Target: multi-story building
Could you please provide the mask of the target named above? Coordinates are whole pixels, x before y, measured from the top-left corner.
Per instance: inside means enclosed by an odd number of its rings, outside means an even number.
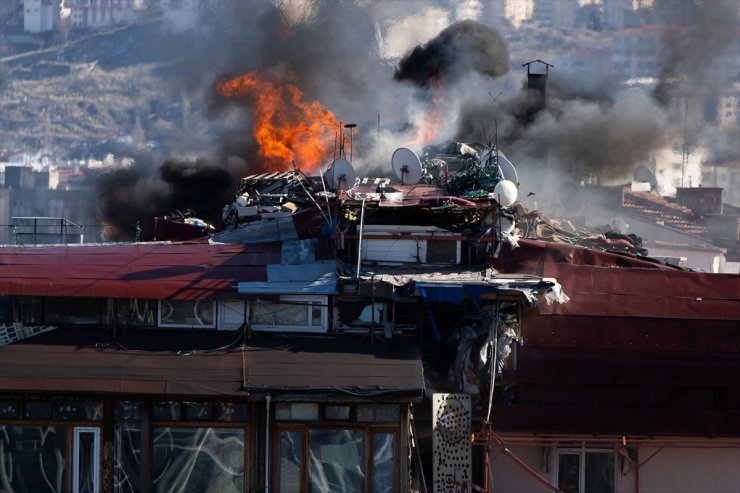
[[[61,13],[61,0],[25,0],[23,4],[24,20],[24,31],[32,33],[39,33],[53,30],[57,25],[59,21]]]
[[[71,22],[72,26],[76,28],[98,28],[111,25],[129,23],[136,19],[137,13],[135,0],[65,0],[65,8],[69,10]]]

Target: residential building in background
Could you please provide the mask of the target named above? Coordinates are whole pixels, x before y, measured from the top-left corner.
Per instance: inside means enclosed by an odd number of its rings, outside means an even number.
[[[24,18],[24,31],[31,33],[41,33],[50,31],[56,28],[59,22],[61,13],[61,0],[24,0],[23,4]]]

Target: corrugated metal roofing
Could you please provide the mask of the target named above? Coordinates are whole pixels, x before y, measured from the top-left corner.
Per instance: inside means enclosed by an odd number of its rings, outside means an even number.
[[[151,243],[91,245],[29,246],[25,247],[11,246],[0,248],[0,294],[18,295],[168,299],[194,299],[235,297],[237,293],[235,287],[236,283],[246,281],[263,282],[268,280],[267,265],[281,262],[281,242],[240,245],[189,243]]]

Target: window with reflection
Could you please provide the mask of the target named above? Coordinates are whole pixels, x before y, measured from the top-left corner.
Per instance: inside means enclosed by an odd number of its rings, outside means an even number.
[[[313,493],[358,493],[363,491],[364,475],[363,459],[364,443],[364,431],[357,429],[326,429],[320,428],[309,430],[309,490]]]
[[[195,491],[205,493],[240,493],[244,491],[245,477],[245,434],[243,429],[213,428],[177,428],[162,427],[154,429],[152,439],[153,447],[152,470],[152,483],[156,492],[186,491]]]
[[[559,449],[556,454],[557,462],[556,466],[557,479],[556,483],[560,489],[567,493],[615,493],[615,452],[608,450],[594,450],[583,448],[574,448],[572,449]]]
[[[26,492],[40,492],[61,493],[67,491],[67,465],[68,461],[66,428],[62,427],[38,426],[0,426],[0,476],[3,491]]]
[[[336,493],[342,492],[359,493],[396,493],[399,489],[399,458],[401,453],[399,441],[401,405],[326,404],[291,402],[287,403],[276,403],[275,412],[277,431],[275,450],[275,467],[272,477],[274,488],[281,492]]]

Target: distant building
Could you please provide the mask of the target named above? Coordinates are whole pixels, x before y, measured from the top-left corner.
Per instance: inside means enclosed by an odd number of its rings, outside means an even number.
[[[75,28],[97,28],[105,26],[132,22],[136,17],[137,12],[136,5],[134,0],[65,0],[65,8],[69,9],[72,26]]]
[[[574,26],[579,4],[576,0],[567,1],[561,0],[535,0],[533,5],[532,20],[538,25],[546,27],[558,27],[569,28]]]
[[[731,161],[714,163],[704,163],[702,167],[702,186],[718,187],[724,189],[723,201],[737,207],[740,207],[740,160],[736,159]]]
[[[19,0],[0,0],[0,19],[4,19],[14,14],[18,8],[20,4]]]
[[[25,0],[24,5],[24,31],[32,33],[40,33],[53,30],[59,22],[61,11],[61,4],[60,0]]]

